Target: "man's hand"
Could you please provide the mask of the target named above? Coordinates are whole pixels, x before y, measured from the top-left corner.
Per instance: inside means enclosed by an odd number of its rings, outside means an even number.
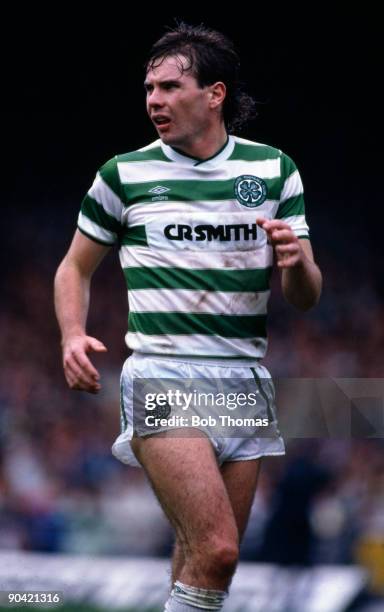
[[[277,265],[282,270],[281,279],[283,295],[288,302],[301,310],[305,311],[314,306],[320,298],[322,283],[322,278],[320,270],[314,261],[311,243],[306,239],[298,239],[288,224],[280,220],[268,220],[264,218],[258,218],[257,223],[267,234],[268,241],[274,248],[277,258]]]
[[[85,335],[75,335],[62,342],[63,352],[63,365],[65,377],[70,388],[76,390],[84,390],[90,393],[97,394],[101,388],[100,381],[100,375],[87,356],[90,351],[101,352],[105,352],[107,349],[104,344],[95,338]]]
[[[281,268],[285,268],[300,267],[304,261],[305,255],[298,239],[288,224],[280,220],[268,220],[264,218],[258,218],[257,223],[267,234],[268,241],[274,248],[277,258],[277,265]]]

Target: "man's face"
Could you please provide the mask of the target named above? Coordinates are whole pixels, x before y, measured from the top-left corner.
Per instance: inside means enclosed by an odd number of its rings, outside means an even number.
[[[165,58],[158,66],[148,71],[145,81],[147,111],[158,132],[159,136],[164,143],[187,150],[196,139],[202,136],[212,121],[212,112],[210,106],[210,87],[200,88],[195,77],[189,71],[182,73],[180,65],[180,61],[184,66],[188,65],[185,56],[171,56]]]

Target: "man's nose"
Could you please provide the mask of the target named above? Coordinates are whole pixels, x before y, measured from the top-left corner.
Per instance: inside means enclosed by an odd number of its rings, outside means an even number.
[[[162,94],[160,90],[155,88],[148,94],[147,101],[147,103],[150,108],[154,108],[163,106],[164,102],[164,99]]]

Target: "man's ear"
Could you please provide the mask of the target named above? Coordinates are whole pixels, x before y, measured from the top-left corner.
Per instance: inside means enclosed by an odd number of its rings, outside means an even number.
[[[210,91],[209,92],[209,97],[210,101],[209,104],[212,109],[216,108],[223,103],[226,95],[226,87],[224,83],[219,81],[209,86]]]

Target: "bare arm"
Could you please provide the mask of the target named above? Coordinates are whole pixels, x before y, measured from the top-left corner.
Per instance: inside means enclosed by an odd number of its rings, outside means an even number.
[[[76,230],[72,243],[57,271],[54,284],[56,313],[62,336],[63,364],[65,377],[70,388],[85,390],[91,393],[96,393],[100,390],[99,375],[86,354],[91,351],[107,351],[106,347],[98,340],[86,334],[86,321],[88,312],[90,287],[91,278],[97,267],[108,251],[109,247],[101,245],[84,236],[80,231]]]
[[[274,247],[277,258],[277,265],[282,271],[282,289],[285,299],[290,303],[301,310],[308,310],[316,304],[320,297],[322,285],[322,276],[320,270],[314,261],[312,248],[308,239],[298,239],[288,224],[279,220],[258,219],[256,223],[266,231],[270,242]]]

